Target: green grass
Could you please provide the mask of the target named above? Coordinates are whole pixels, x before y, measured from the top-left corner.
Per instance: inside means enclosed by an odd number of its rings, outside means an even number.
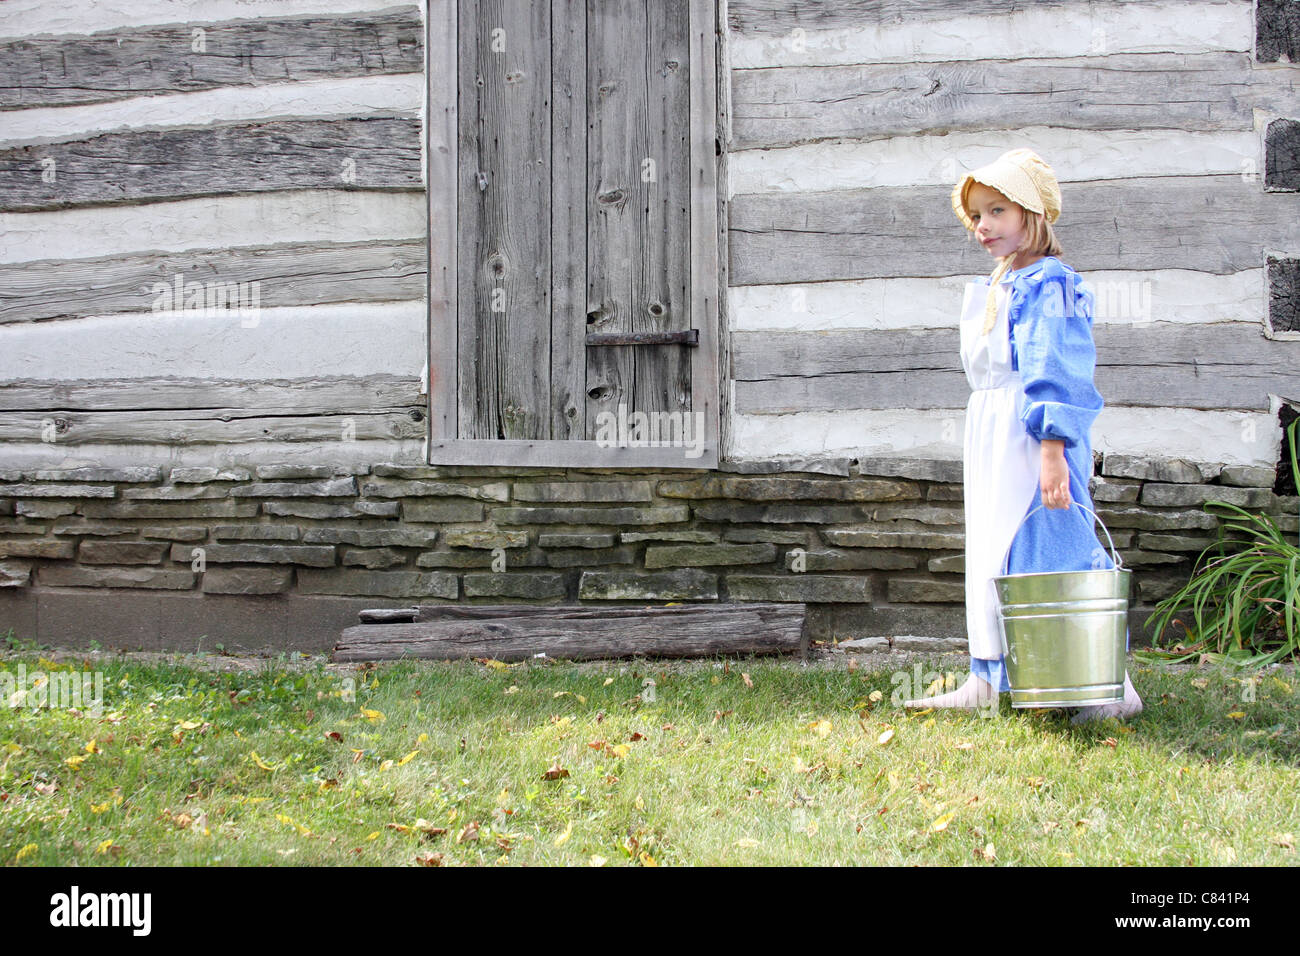
[[[0,860],[7,865],[340,865],[607,864],[1294,865],[1300,757],[1296,678],[1285,670],[1248,685],[1221,672],[1132,670],[1148,709],[1131,723],[1072,727],[1064,711],[1002,711],[989,719],[967,712],[907,713],[891,705],[891,673],[785,660],[484,664],[469,662],[399,662],[354,674],[311,663],[268,662],[256,672],[234,673],[106,655],[84,663],[105,675],[101,717],[39,707],[0,707]],[[51,669],[34,649],[3,654],[0,668]],[[639,699],[646,676],[655,679],[654,701]],[[543,779],[554,765],[568,774]]]

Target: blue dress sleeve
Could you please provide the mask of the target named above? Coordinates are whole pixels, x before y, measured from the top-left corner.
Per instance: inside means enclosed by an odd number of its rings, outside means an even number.
[[[1092,334],[1093,296],[1077,274],[1051,256],[1040,270],[1028,276],[1013,278],[1009,311],[1012,339],[1012,364],[1019,370],[1025,398],[1020,417],[1029,434],[1039,440],[1062,440],[1068,448],[1088,439],[1092,425],[1105,403],[1094,384],[1096,352]]]

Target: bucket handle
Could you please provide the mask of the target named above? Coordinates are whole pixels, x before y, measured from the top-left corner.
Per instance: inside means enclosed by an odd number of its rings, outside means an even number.
[[[1122,568],[1122,560],[1104,523],[1093,511],[1077,501],[1071,501],[1071,505],[1076,505],[1093,517],[1096,522],[1100,524],[1107,537],[1111,550],[1112,561],[1114,566],[1112,570],[1118,573]],[[1046,507],[1045,503],[1041,504],[1025,515],[1021,520],[1012,536],[1012,542],[1020,528],[1028,518],[1038,511]],[[1002,567],[1002,575],[1006,577],[1009,565],[1010,547],[1009,545]]]

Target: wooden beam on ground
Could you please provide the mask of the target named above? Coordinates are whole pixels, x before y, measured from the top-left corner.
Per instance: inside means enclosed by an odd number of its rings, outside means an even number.
[[[406,623],[363,623],[345,629],[330,658],[337,662],[414,658],[447,659],[486,657],[504,661],[529,659],[540,653],[563,659],[598,659],[642,655],[656,657],[704,657],[716,654],[787,653],[804,651],[802,632],[806,609],[802,602],[629,607],[609,606],[452,605],[361,611],[363,622],[416,617]]]

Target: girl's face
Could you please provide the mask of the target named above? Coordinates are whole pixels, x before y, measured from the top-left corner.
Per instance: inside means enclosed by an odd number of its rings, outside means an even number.
[[[1026,233],[1026,216],[1023,208],[997,191],[981,183],[974,182],[967,193],[967,211],[976,227],[975,232],[985,250],[995,257],[1003,257],[1016,252],[1024,241]]]

